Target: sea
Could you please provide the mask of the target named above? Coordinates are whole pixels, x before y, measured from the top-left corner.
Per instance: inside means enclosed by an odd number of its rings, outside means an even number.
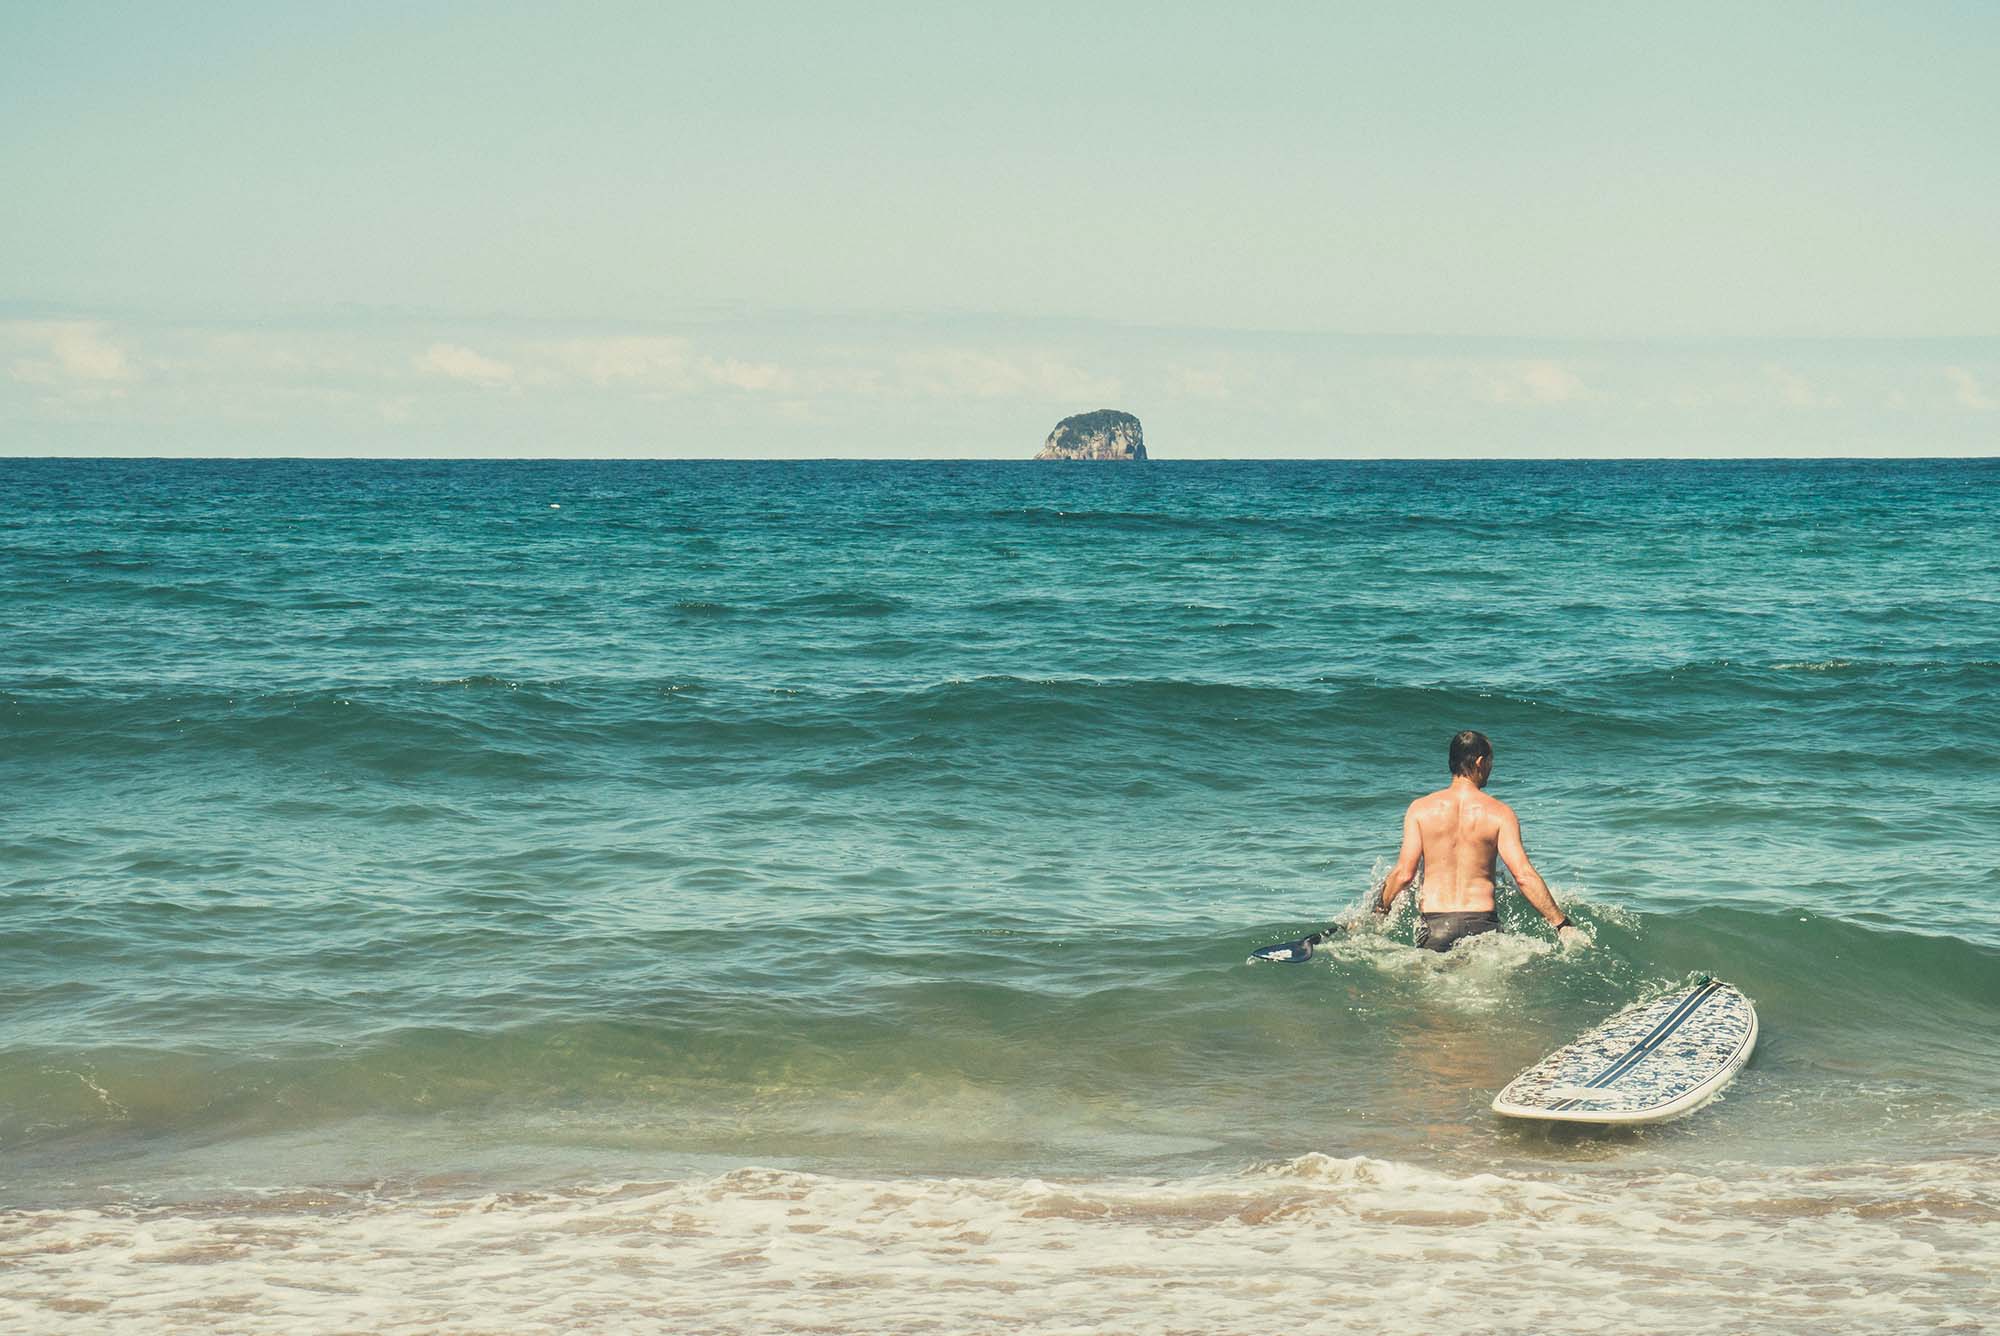
[[[946,462],[95,460],[0,459],[0,1329],[8,1333],[586,1333],[1973,1332],[2000,1322],[2000,461]],[[1619,1131],[1499,1120],[1488,1104],[1510,1077],[1605,1017],[1712,974],[1744,991],[1763,1027],[1754,1058],[1715,1104],[1674,1123]],[[1536,864],[1591,944],[1562,951],[1516,892],[1502,887],[1503,931],[1442,956],[1414,949],[1409,900],[1384,924],[1359,912],[1395,856],[1405,804],[1444,782],[1450,734],[1483,730]],[[1301,965],[1248,964],[1250,950],[1337,922],[1361,924]]]

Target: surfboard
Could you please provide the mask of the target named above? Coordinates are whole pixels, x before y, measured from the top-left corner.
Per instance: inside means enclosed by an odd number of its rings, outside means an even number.
[[[1507,1117],[1613,1125],[1663,1122],[1695,1111],[1722,1090],[1751,1055],[1758,1033],[1757,1015],[1749,999],[1727,983],[1706,978],[1694,986],[1618,1013],[1515,1077],[1491,1102],[1494,1113]]]

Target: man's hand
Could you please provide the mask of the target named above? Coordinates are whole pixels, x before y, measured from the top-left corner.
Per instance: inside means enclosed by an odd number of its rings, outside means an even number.
[[[1556,937],[1559,945],[1566,950],[1580,950],[1592,946],[1592,939],[1580,928],[1565,920],[1556,930]]]

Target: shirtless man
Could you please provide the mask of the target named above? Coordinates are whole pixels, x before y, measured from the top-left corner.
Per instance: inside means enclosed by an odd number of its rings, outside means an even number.
[[[1448,756],[1452,779],[1448,787],[1416,799],[1406,811],[1399,859],[1383,885],[1374,910],[1384,915],[1423,870],[1416,945],[1442,953],[1463,938],[1497,930],[1494,871],[1496,855],[1504,863],[1524,896],[1554,929],[1565,948],[1588,941],[1564,915],[1526,855],[1518,819],[1508,805],[1482,792],[1493,768],[1493,749],[1486,736],[1468,729],[1451,738]]]

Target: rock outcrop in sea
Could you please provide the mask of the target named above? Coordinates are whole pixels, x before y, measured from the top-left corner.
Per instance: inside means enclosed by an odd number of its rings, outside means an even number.
[[[1117,410],[1103,409],[1066,417],[1056,424],[1042,448],[1034,458],[1039,460],[1146,460],[1141,424],[1136,416]]]

